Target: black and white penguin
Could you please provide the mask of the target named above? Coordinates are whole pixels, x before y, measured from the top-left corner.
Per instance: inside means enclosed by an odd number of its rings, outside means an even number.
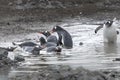
[[[54,33],[50,31],[44,31],[39,33],[42,34],[46,37],[44,38],[45,37],[41,37],[39,41],[40,41],[41,44],[45,44],[46,42],[50,42],[57,43],[57,45],[59,45],[58,41],[59,43],[59,36],[57,32],[54,32]]]
[[[17,45],[18,44],[13,43],[13,45],[16,45],[20,47],[23,48],[24,51],[32,53],[34,55],[38,55],[41,49],[42,50],[44,48],[39,45],[33,42],[24,42],[22,43]]]
[[[58,40],[59,42],[58,35],[57,34],[49,32],[50,31],[45,31],[40,33],[42,33],[42,34],[46,36],[46,41],[44,47],[47,48],[47,52],[61,52],[62,48],[58,46]],[[43,41],[43,40],[42,39],[42,41]]]
[[[111,20],[109,20],[102,25],[98,27],[95,29],[95,33],[97,33],[99,29],[100,30],[102,28],[103,28],[103,32],[104,42],[106,42],[115,43],[117,40],[117,34],[119,34],[119,33],[116,29],[116,27],[114,23],[115,19]]]
[[[47,37],[51,35],[52,34],[48,31],[41,31],[43,32],[38,32],[43,35],[39,38],[39,39],[41,46],[46,44],[47,40]]]
[[[63,28],[59,26],[55,26],[54,28],[53,26],[52,32],[57,32],[59,37],[59,44],[61,44],[64,48],[71,49],[73,47],[73,43],[71,35],[64,29]]]

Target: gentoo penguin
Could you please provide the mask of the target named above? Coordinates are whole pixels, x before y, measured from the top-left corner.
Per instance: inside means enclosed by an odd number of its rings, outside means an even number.
[[[58,40],[56,36],[52,35],[48,37],[47,40],[46,46],[47,48],[47,52],[61,52],[62,48],[59,46],[58,45]]]
[[[43,32],[38,32],[40,33],[47,37],[51,35],[52,34],[48,31],[41,31]]]
[[[57,35],[54,34],[48,31],[43,31],[45,32],[41,32],[42,34],[46,36],[46,42],[44,42],[44,47],[47,48],[47,52],[61,52],[61,47],[58,46],[58,40],[59,42]],[[43,40],[42,41],[43,43]]]
[[[59,26],[55,26],[54,28],[53,26],[52,32],[57,32],[59,37],[59,44],[62,44],[63,47],[69,49],[71,49],[73,47],[73,43],[71,35],[64,29],[63,28]]]
[[[50,31],[44,31],[39,33],[43,34],[46,38],[46,39],[42,37],[40,39],[41,44],[43,44],[47,42],[59,43],[58,42],[58,40],[57,35],[53,35]]]
[[[102,28],[103,28],[103,32],[104,42],[106,42],[115,43],[117,40],[117,34],[118,34],[120,33],[116,30],[116,26],[114,24],[115,19],[111,20],[108,20],[107,22],[100,26],[95,29],[95,33],[97,33],[97,31],[101,29]]]
[[[24,51],[29,52],[35,55],[38,55],[40,50],[42,50],[44,48],[39,45],[33,42],[23,42],[23,43],[16,45],[22,48],[23,48]],[[13,45],[15,45],[17,44],[13,43]]]
[[[46,44],[46,39],[43,37],[42,36],[39,40],[42,47],[44,44]]]
[[[40,37],[39,41],[40,41],[41,46],[45,45],[47,41],[47,38],[52,34],[48,31],[41,31],[43,32],[38,32],[44,36]]]

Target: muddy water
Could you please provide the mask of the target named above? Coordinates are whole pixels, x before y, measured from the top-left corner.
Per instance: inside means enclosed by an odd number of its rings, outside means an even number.
[[[73,49],[63,49],[61,55],[57,55],[53,53],[46,53],[45,50],[41,51],[40,54],[41,54],[40,56],[36,56],[30,55],[25,57],[25,62],[20,63],[20,66],[16,68],[11,68],[11,70],[8,75],[9,76],[24,74],[37,73],[38,70],[43,68],[49,65],[57,65],[61,64],[65,65],[69,65],[74,68],[79,67],[83,67],[90,70],[120,70],[120,62],[118,61],[112,61],[116,58],[119,58],[120,56],[120,43],[119,41],[120,39],[118,34],[118,40],[117,44],[112,44],[104,43],[103,41],[102,32],[102,28],[96,35],[94,32],[95,28],[99,25],[82,25],[78,23],[73,23],[71,24],[62,24],[67,31],[71,34],[73,39],[74,45]],[[2,79],[5,80],[7,79]],[[81,46],[80,44],[81,42]]]

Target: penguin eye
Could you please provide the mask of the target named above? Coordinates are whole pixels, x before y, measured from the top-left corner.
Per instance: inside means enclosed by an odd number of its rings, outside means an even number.
[[[45,31],[46,34],[48,31]]]
[[[107,22],[110,24],[111,22],[112,21]]]

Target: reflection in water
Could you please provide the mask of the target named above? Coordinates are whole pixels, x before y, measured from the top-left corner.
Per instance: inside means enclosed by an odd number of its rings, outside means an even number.
[[[119,65],[120,67],[120,64],[118,63],[113,62],[114,59],[119,56],[118,52],[119,48],[118,47],[118,43],[104,43],[104,50],[105,60],[107,61],[104,65],[105,69],[116,69],[114,70],[120,69]]]
[[[117,43],[104,43],[104,53],[107,54],[112,53],[117,54]]]

